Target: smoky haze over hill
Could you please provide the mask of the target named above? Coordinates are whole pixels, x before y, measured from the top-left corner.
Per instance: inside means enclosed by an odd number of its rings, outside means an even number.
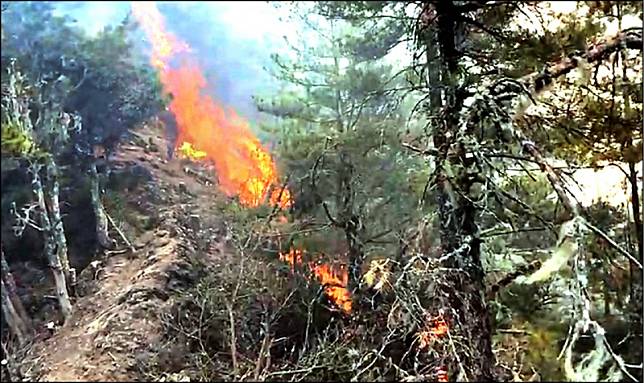
[[[158,2],[158,9],[164,16],[167,30],[190,45],[192,49],[191,57],[199,64],[207,81],[207,94],[228,107],[232,107],[242,116],[255,123],[262,121],[265,116],[257,111],[251,96],[275,90],[278,84],[263,68],[270,65],[270,53],[280,49],[283,41],[279,33],[252,21],[254,17],[265,16],[270,19],[272,25],[273,7],[265,2],[248,3],[233,5],[227,2]],[[90,34],[97,33],[105,26],[119,24],[130,12],[130,2],[54,2],[58,13],[70,16],[76,23]]]

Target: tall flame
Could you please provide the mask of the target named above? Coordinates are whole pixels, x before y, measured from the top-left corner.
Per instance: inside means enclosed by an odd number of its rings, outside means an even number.
[[[175,68],[169,64],[180,53],[190,53],[190,47],[170,33],[165,31],[163,18],[153,2],[132,2],[133,14],[139,22],[152,45],[151,64],[159,70],[161,82],[165,92],[173,95],[169,108],[175,117],[178,128],[177,143],[188,143],[191,150],[205,153],[205,158],[213,161],[221,189],[228,195],[237,195],[243,205],[252,207],[260,205],[268,199],[270,203],[284,208],[290,206],[291,200],[289,191],[279,185],[277,171],[270,155],[250,129],[249,124],[237,115],[234,110],[224,108],[204,93],[206,81],[198,65],[188,63],[183,56],[182,63]]]

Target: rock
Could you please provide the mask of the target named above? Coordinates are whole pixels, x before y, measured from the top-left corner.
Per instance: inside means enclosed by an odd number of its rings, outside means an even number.
[[[153,241],[152,244],[153,246],[157,247],[157,248],[166,246],[170,241],[170,239],[166,237],[161,237],[163,238],[158,238]]]
[[[134,243],[134,248],[138,249],[142,248],[149,243],[154,239],[155,233],[151,231],[147,231],[140,236],[138,240]]]
[[[167,280],[166,289],[171,291],[189,287],[195,284],[199,276],[197,270],[188,263],[184,262],[181,262],[170,265],[166,270],[166,274]]]
[[[188,226],[195,232],[199,231],[201,227],[201,223],[200,216],[196,214],[193,214],[189,216]]]
[[[187,193],[188,192],[187,189],[186,184],[183,182],[179,182],[178,186],[178,190],[183,193]]]

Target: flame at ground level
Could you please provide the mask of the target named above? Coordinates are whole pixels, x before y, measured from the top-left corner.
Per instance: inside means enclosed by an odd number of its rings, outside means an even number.
[[[254,207],[266,202],[285,208],[291,206],[291,197],[289,191],[279,185],[276,167],[270,155],[252,132],[247,122],[242,119],[231,109],[226,110],[214,100],[205,94],[206,82],[199,65],[191,64],[182,56],[183,62],[176,68],[170,65],[170,60],[180,53],[190,52],[190,47],[165,30],[163,18],[153,2],[147,3],[133,2],[132,7],[134,15],[141,24],[152,45],[151,63],[159,72],[164,91],[173,96],[169,108],[175,117],[178,131],[177,142],[183,146],[186,142],[200,150],[198,158],[211,160],[214,164],[220,187],[226,194],[239,196],[240,203],[246,206]]]
[[[418,342],[418,348],[422,350],[430,346],[433,342],[449,333],[449,328],[447,323],[441,315],[433,318],[429,317],[426,319],[424,327],[416,334]],[[435,374],[438,382],[448,382],[448,373],[445,367],[441,366],[436,368]]]
[[[308,266],[318,279],[323,286],[327,297],[346,313],[350,313],[352,308],[352,302],[350,294],[346,287],[348,283],[348,271],[343,267],[339,267],[335,268],[327,264],[318,264],[309,261]],[[280,259],[290,264],[292,269],[297,265],[301,265],[303,252],[301,249],[297,249],[291,248],[288,253],[280,253]]]

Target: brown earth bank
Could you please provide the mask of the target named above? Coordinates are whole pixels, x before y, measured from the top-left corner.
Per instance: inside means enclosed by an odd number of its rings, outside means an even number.
[[[133,138],[122,146],[110,161],[111,177],[119,185],[124,221],[116,220],[136,251],[130,251],[115,230],[111,235],[120,242],[119,250],[105,252],[80,272],[76,296],[73,302],[74,313],[70,321],[51,330],[44,328],[44,323],[37,324],[41,329],[21,362],[23,378],[44,381],[129,381],[142,379],[141,367],[152,354],[158,355],[163,329],[162,319],[176,301],[177,293],[191,286],[199,273],[188,258],[196,253],[198,242],[196,236],[206,219],[210,221],[206,251],[198,251],[206,262],[214,262],[218,254],[223,254],[222,230],[212,228],[217,227],[216,218],[210,208],[221,196],[211,182],[214,175],[210,168],[186,160],[165,158],[165,140],[161,131],[155,126],[145,126],[133,133]],[[112,214],[110,203],[106,202],[107,214]]]

